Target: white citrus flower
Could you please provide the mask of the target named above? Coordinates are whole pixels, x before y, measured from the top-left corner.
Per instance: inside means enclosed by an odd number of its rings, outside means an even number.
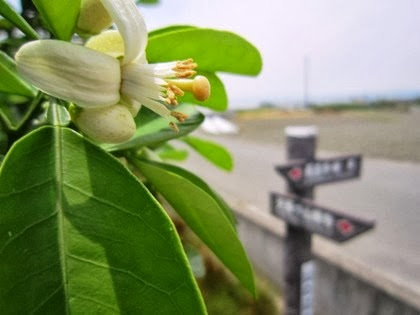
[[[115,143],[126,141],[134,134],[134,119],[142,104],[163,117],[174,117],[181,122],[187,118],[184,114],[171,110],[166,106],[177,106],[177,96],[183,95],[185,91],[192,92],[197,99],[203,101],[210,96],[210,84],[205,77],[199,76],[189,79],[197,73],[193,70],[197,66],[192,59],[148,65],[145,54],[147,42],[147,31],[144,21],[133,0],[101,0],[102,4],[116,24],[118,31],[109,30],[93,37],[83,46],[57,40],[40,40],[31,42],[21,47],[16,55],[17,67],[21,74],[32,84],[48,94],[76,104],[83,109],[74,119],[81,130],[93,139],[104,142]],[[122,133],[110,132],[107,136],[103,132],[109,127],[113,130],[126,129]],[[176,124],[169,119],[171,128],[177,130]],[[92,117],[96,117],[94,125],[101,128],[92,128]],[[113,116],[120,117],[110,126]],[[116,110],[108,108],[114,106]]]

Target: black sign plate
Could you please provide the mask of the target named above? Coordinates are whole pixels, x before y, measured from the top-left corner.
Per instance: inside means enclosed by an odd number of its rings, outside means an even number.
[[[318,159],[311,161],[297,161],[281,166],[276,166],[276,171],[284,177],[292,187],[299,189],[309,188],[319,184],[323,184],[345,180],[360,177],[361,163],[362,159],[361,155],[350,155],[346,156],[324,159]]]
[[[271,193],[271,210],[272,214],[284,220],[289,224],[303,228],[312,233],[316,233],[339,242],[346,241],[374,227],[374,221],[363,220],[334,210],[319,206],[306,199],[303,199],[295,196],[276,193]]]

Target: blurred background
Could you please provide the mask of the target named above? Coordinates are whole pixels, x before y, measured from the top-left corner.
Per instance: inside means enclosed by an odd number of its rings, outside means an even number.
[[[150,30],[170,24],[187,24],[233,31],[249,40],[260,50],[264,62],[262,74],[255,78],[221,74],[229,96],[229,111],[223,114],[209,113],[199,135],[220,143],[230,150],[235,160],[235,168],[231,173],[220,171],[192,153],[185,164],[218,190],[236,211],[249,220],[239,229],[248,251],[260,272],[275,282],[280,278],[281,250],[269,246],[272,233],[284,233],[283,222],[270,217],[269,191],[286,192],[284,181],[274,172],[274,166],[285,162],[285,126],[313,125],[318,128],[318,157],[336,156],[360,152],[363,156],[363,169],[361,179],[316,188],[315,200],[319,204],[377,221],[375,229],[341,245],[316,237],[313,250],[326,258],[328,269],[319,262],[317,302],[319,314],[420,314],[420,248],[418,238],[420,223],[420,198],[418,185],[420,174],[420,43],[418,30],[420,26],[420,2],[411,0],[368,1],[358,0],[348,2],[328,0],[315,1],[231,0],[190,0],[162,1],[157,5],[140,6]]]

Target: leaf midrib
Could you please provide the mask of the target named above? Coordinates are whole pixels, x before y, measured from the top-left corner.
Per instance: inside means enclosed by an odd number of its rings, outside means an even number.
[[[67,252],[66,246],[66,242],[64,230],[64,220],[63,197],[63,190],[62,186],[63,176],[63,171],[62,132],[62,128],[58,127],[54,127],[54,147],[55,167],[56,179],[55,183],[56,193],[56,207],[57,215],[58,239],[59,255],[63,285],[65,309],[65,314],[70,314],[68,290],[67,286],[68,284],[66,252]]]

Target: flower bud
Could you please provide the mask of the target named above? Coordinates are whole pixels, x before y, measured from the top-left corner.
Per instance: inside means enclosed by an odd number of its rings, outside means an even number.
[[[86,34],[91,35],[97,34],[104,30],[108,28],[112,25],[112,19],[100,0],[82,0],[80,13],[77,24],[77,31],[82,35]]]
[[[95,141],[107,143],[120,143],[129,140],[134,134],[136,130],[135,122],[132,115],[127,107],[121,104],[117,104],[109,107],[88,109],[84,108],[80,109],[80,108],[73,112],[73,120],[80,130]]]

